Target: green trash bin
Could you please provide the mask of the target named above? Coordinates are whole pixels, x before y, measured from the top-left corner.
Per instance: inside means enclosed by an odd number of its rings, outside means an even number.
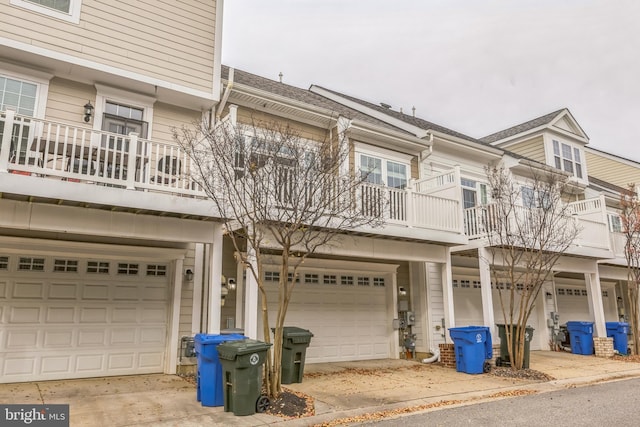
[[[250,339],[235,341],[229,341],[218,345],[217,349],[222,368],[224,412],[233,412],[236,416],[251,415],[257,411],[262,413],[269,407],[269,399],[261,394],[262,386],[262,365],[266,362],[267,351],[272,344]]]
[[[511,364],[508,350],[508,346],[506,334],[506,324],[496,324],[499,330],[500,344],[500,357],[496,358],[496,366],[510,366]],[[530,360],[530,342],[533,336],[534,329],[530,326],[526,326],[525,333],[524,347],[523,368],[528,369]],[[514,339],[512,346],[513,353],[515,353],[515,348],[517,344]],[[513,332],[515,336],[515,326],[513,324]],[[512,340],[515,338],[512,335]]]
[[[308,330],[296,327],[283,327],[283,338],[281,362],[282,369],[281,374],[281,384],[301,383],[303,378],[305,360],[306,356],[306,350],[310,343],[313,334]]]

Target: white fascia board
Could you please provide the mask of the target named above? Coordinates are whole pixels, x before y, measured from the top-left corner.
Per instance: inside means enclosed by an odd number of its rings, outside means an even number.
[[[10,39],[4,37],[0,37],[0,44],[9,48],[16,49],[55,60],[99,71],[137,81],[154,86],[182,93],[209,101],[217,102],[219,99],[219,93],[202,91],[148,76],[138,73],[99,63],[41,47]]]
[[[221,89],[222,83],[221,79],[222,63],[222,46],[223,24],[223,18],[224,0],[217,0],[216,4],[215,33],[213,64],[212,89],[213,96],[217,102],[219,101],[221,94]]]
[[[266,101],[297,109],[318,115],[323,119],[330,119],[337,120],[338,116],[334,114],[334,112],[321,107],[314,106],[310,104],[279,95],[250,86],[234,82],[231,91],[255,97],[260,99]]]
[[[413,134],[419,138],[425,138],[428,134],[430,132],[419,127],[412,125],[381,112],[363,105],[359,103],[342,97],[321,87],[312,84],[309,89],[312,92],[330,99],[341,104],[358,111],[397,127]]]
[[[436,138],[449,142],[452,142],[463,146],[467,149],[475,150],[479,152],[485,153],[485,155],[492,155],[498,157],[498,158],[503,156],[504,152],[503,150],[486,145],[466,140],[462,138],[451,135],[438,131],[430,130],[429,132]]]
[[[414,136],[404,134],[387,129],[378,127],[359,120],[354,119],[351,124],[347,132],[365,138],[369,137],[379,141],[382,140],[395,143],[399,146],[416,150],[419,152],[432,145],[433,143],[426,140],[418,138]]]

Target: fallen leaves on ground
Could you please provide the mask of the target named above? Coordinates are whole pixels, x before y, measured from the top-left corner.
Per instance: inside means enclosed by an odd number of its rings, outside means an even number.
[[[369,413],[356,416],[337,419],[327,422],[313,425],[312,427],[331,427],[376,420],[382,419],[429,409],[462,403],[462,400],[449,400],[445,401],[439,401],[434,403],[388,410]]]
[[[640,363],[640,355],[615,355],[611,357],[611,359],[621,361],[627,362]]]
[[[537,393],[537,392],[533,390],[519,389],[515,389],[517,390],[513,390],[498,392],[484,397],[489,398],[512,397],[524,396],[533,394]]]

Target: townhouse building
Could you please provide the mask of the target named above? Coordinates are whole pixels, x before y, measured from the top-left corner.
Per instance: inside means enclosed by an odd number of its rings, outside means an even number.
[[[638,175],[638,163],[589,148],[587,136],[566,108],[479,140],[427,121],[317,86],[306,90],[221,65],[222,0],[205,0],[183,4],[136,2],[3,0],[0,5],[0,310],[0,381],[9,382],[177,371],[194,365],[191,341],[194,334],[240,328],[249,337],[262,339],[258,285],[238,262],[214,205],[192,177],[193,162],[174,140],[173,130],[202,120],[214,127],[220,120],[240,125],[256,121],[287,124],[312,143],[343,134],[353,146],[346,170],[369,173],[360,193],[380,197],[384,227],[348,230],[336,245],[322,249],[301,268],[286,324],[309,329],[315,334],[307,353],[307,363],[399,357],[405,343],[424,353],[449,340],[448,327],[498,322],[499,308],[482,254],[487,248],[486,236],[475,220],[491,201],[484,167],[502,161],[525,182],[532,167],[552,166],[574,176],[571,203],[584,232],[561,260],[553,279],[545,287],[530,323],[537,330],[532,349],[547,349],[552,332],[546,319],[559,312],[561,324],[569,320],[594,320],[597,337],[605,337],[604,322],[624,316],[626,279],[616,219],[616,198],[628,177]],[[263,265],[268,294],[275,294],[280,270],[275,258]]]

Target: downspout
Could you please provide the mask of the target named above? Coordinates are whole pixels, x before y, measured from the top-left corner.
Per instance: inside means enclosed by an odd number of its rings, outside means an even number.
[[[234,68],[229,68],[228,82],[226,86],[221,100],[216,111],[215,120],[216,118],[216,123],[221,119],[221,115],[223,111],[227,101],[229,97],[234,84]]]
[[[430,351],[433,355],[433,356],[421,360],[422,363],[428,364],[433,363],[439,360],[440,356],[440,354],[439,350],[436,350],[430,349]]]

